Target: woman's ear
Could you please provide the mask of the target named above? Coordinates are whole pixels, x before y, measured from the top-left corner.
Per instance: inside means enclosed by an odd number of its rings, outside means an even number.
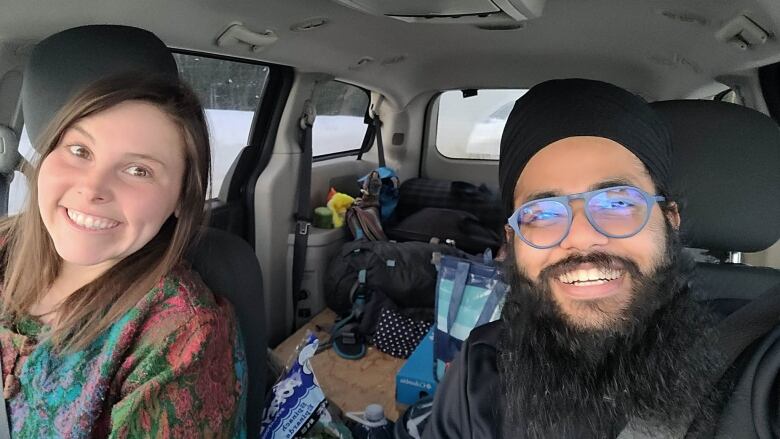
[[[178,219],[180,215],[181,206],[179,204],[174,211],[174,213],[173,213],[176,219]]]
[[[681,218],[679,212],[678,205],[674,202],[669,202],[667,207],[664,211],[670,223],[675,230],[679,230],[681,222]]]

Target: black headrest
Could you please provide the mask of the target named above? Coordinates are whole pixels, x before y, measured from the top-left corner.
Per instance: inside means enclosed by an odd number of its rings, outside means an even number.
[[[114,25],[91,25],[66,30],[50,36],[36,45],[24,72],[22,92],[23,110],[26,128],[30,139],[35,143],[48,123],[67,101],[87,85],[101,78],[121,73],[135,72],[173,78],[178,78],[177,67],[172,55],[163,42],[150,32],[133,27]]]
[[[780,237],[780,127],[768,116],[749,108],[724,102],[696,100],[655,101],[652,105],[671,126],[673,147],[673,182],[683,200],[682,233],[687,246],[711,250],[753,252],[763,250],[774,244]]]

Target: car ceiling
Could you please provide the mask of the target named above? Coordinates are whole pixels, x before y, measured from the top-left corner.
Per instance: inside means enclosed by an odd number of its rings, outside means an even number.
[[[0,41],[7,52],[9,47],[22,53],[35,42],[55,32],[78,25],[108,23],[133,25],[153,31],[172,47],[256,59],[293,66],[302,71],[326,72],[341,79],[381,91],[402,106],[422,93],[445,89],[489,87],[526,87],[552,77],[590,77],[611,81],[654,99],[682,97],[715,92],[714,78],[734,74],[780,60],[780,44],[774,36],[780,28],[780,1],[763,0],[547,0],[541,17],[525,22],[523,28],[515,30],[485,30],[463,24],[408,23],[383,16],[370,15],[329,0],[163,0],[72,0],[64,1],[22,0],[0,0]],[[714,37],[727,22],[743,13],[771,34],[768,42],[742,51]],[[261,32],[272,29],[279,41],[255,53],[247,46],[217,47],[216,38],[231,22],[240,21],[250,30]],[[291,31],[292,26],[310,19],[325,17],[327,25],[306,31]],[[359,66],[359,60],[368,57],[374,60]]]

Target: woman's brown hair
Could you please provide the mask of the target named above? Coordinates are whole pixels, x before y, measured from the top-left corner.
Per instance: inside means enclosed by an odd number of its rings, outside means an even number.
[[[205,201],[210,175],[210,145],[204,113],[198,99],[192,90],[184,84],[158,78],[125,75],[108,78],[91,84],[61,109],[38,139],[35,146],[40,155],[30,177],[31,189],[23,211],[18,215],[0,221],[0,234],[5,240],[0,257],[3,271],[2,316],[8,322],[25,315],[32,306],[40,301],[58,274],[61,260],[45,227],[38,206],[37,183],[41,164],[58,144],[66,130],[79,120],[106,110],[126,101],[142,101],[158,106],[180,129],[184,145],[185,169],[177,210],[178,218],[171,214],[154,238],[138,251],[120,261],[96,279],[70,295],[58,308],[57,323],[48,335],[57,350],[71,352],[84,349],[112,324],[126,313],[180,262],[205,220]]]

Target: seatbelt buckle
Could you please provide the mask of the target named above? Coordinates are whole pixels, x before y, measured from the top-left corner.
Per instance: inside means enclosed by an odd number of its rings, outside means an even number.
[[[308,235],[310,231],[311,223],[310,221],[306,220],[297,220],[296,223],[296,233],[300,235]]]

